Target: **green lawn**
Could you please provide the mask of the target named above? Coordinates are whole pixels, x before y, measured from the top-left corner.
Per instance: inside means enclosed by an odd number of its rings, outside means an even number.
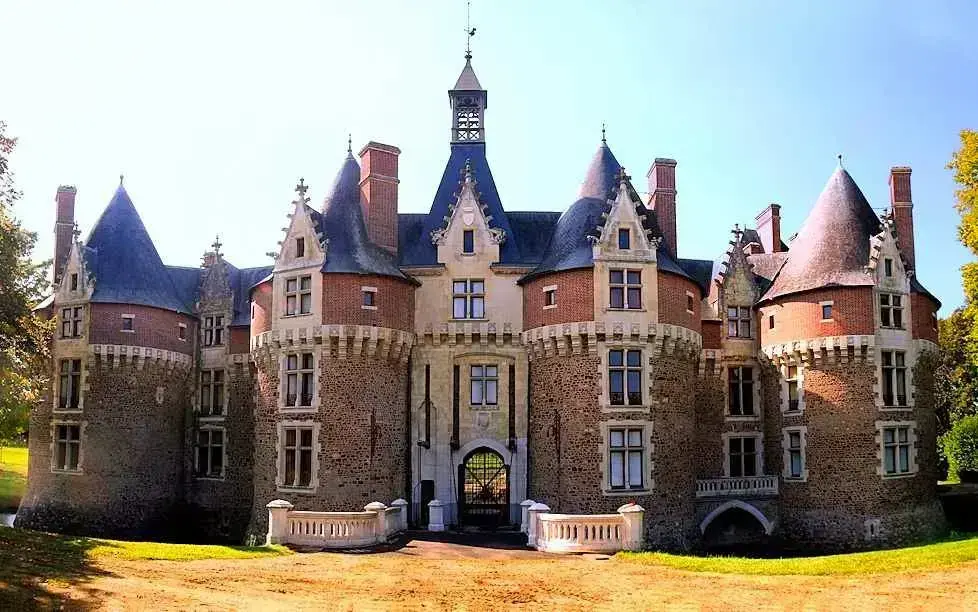
[[[688,571],[748,575],[808,575],[819,576],[871,574],[930,569],[955,565],[960,563],[978,560],[978,536],[968,535],[957,539],[909,548],[813,557],[773,559],[757,559],[734,557],[704,557],[677,555],[662,553],[620,553],[619,558],[626,562],[669,567]]]
[[[5,447],[0,450],[0,512],[15,512],[26,487],[28,448]]]

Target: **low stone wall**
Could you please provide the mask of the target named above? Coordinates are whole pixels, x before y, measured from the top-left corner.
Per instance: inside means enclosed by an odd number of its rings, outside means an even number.
[[[363,512],[324,512],[294,511],[291,503],[285,500],[275,500],[267,504],[269,528],[265,544],[279,544],[337,549],[345,549],[376,546],[388,542],[392,536],[407,529],[407,501],[398,498],[389,507],[380,502],[372,502],[366,505]]]

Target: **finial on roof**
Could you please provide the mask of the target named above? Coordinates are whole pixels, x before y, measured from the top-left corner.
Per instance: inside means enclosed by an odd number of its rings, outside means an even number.
[[[211,246],[213,247],[215,255],[220,255],[220,249],[222,245],[220,241],[219,235],[218,233],[215,237],[215,241],[213,242]]]
[[[603,144],[606,144],[606,124],[603,120],[601,126],[601,133],[602,135],[601,140]]]
[[[295,188],[295,192],[297,193],[297,198],[293,202],[293,204],[306,204],[310,201],[305,195],[309,187],[304,184],[304,178],[300,178],[298,183]]]
[[[631,177],[627,173],[625,167],[620,167],[617,174],[617,178],[619,182],[624,182],[629,181]]]
[[[843,160],[843,156],[841,153],[837,155],[838,163],[838,167],[844,169]]]
[[[79,239],[81,232],[76,221],[73,224],[73,228],[72,232],[74,239],[76,243]]]
[[[476,28],[471,26],[470,18],[471,6],[471,0],[467,0],[466,31],[467,37],[465,59],[469,61],[472,57],[471,48],[471,40],[474,36],[476,32]]]
[[[464,182],[469,183],[473,182],[472,168],[471,159],[466,159],[464,170]]]
[[[352,133],[348,133],[348,154],[352,156]]]
[[[119,176],[120,181],[119,183],[120,187],[123,186],[124,178],[124,176],[121,172]]]
[[[743,232],[738,223],[735,223],[732,232],[734,235],[735,243],[740,243]]]

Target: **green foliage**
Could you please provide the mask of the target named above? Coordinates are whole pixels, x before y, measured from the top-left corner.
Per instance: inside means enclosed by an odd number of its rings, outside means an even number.
[[[948,462],[950,474],[957,476],[961,470],[978,471],[978,415],[971,415],[962,418],[955,423],[951,430],[941,437],[942,451]]]
[[[935,410],[937,415],[939,435],[947,432],[955,422],[964,417],[978,413],[978,344],[973,335],[975,321],[968,309],[958,309],[945,319],[939,320],[939,342],[940,350],[935,364],[925,366],[935,368]]]
[[[970,130],[963,130],[960,134],[961,148],[953,154],[947,167],[954,171],[954,179],[960,187],[956,192],[956,207],[960,215],[961,221],[958,227],[959,240],[978,257],[978,131]],[[966,309],[974,321],[978,319],[978,262],[969,262],[962,267],[963,284],[966,300]],[[978,327],[973,327],[972,335],[978,343]]]
[[[13,175],[9,171],[9,159],[17,140],[6,135],[6,124],[0,120],[0,442],[14,438],[26,431],[30,406],[39,398],[44,382],[44,365],[49,353],[49,339],[53,324],[32,312],[33,306],[39,302],[48,288],[45,272],[49,262],[33,263],[31,256],[37,235],[24,229],[18,220],[13,217],[13,205],[21,196],[14,184]]]

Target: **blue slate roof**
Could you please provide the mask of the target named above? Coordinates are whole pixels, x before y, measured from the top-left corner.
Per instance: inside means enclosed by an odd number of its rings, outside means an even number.
[[[417,237],[410,241],[400,243],[400,260],[405,266],[437,264],[437,251],[430,238],[431,232],[444,226],[446,217],[450,216],[450,206],[456,204],[466,162],[470,161],[481,203],[487,207],[487,215],[492,217],[489,226],[504,229],[507,238],[500,246],[500,264],[523,264],[519,247],[519,239],[514,239],[514,233],[501,203],[486,157],[485,143],[452,143],[450,155],[429,212],[425,217]]]
[[[678,263],[686,272],[700,287],[704,296],[709,293],[710,284],[713,277],[714,262],[710,260],[689,259],[679,258]]]
[[[240,269],[225,260],[227,268],[232,299],[232,319],[228,324],[234,326],[249,326],[251,321],[250,289],[256,284],[271,273],[273,266],[266,266]],[[176,266],[166,266],[179,296],[183,301],[192,306],[200,300],[200,283],[203,270],[199,268]]]
[[[307,210],[328,242],[326,249],[326,260],[322,268],[324,273],[346,273],[383,275],[416,282],[400,270],[393,255],[368,240],[360,199],[360,166],[349,151],[347,156],[335,179],[331,190],[324,203],[324,209],[321,213],[307,206]]]
[[[126,190],[121,184],[91,231],[86,242],[86,263],[96,283],[91,302],[131,304],[151,306],[188,314],[192,312],[192,304],[185,303],[185,298],[174,284],[173,279],[161,259]]]
[[[192,307],[199,301],[199,291],[202,269],[198,267],[172,266],[165,266],[173,284],[178,296],[182,302]]]
[[[520,211],[506,212],[506,214],[521,256],[521,263],[532,265],[538,264],[542,261],[551,236],[560,216],[560,212],[546,211],[538,212]]]

